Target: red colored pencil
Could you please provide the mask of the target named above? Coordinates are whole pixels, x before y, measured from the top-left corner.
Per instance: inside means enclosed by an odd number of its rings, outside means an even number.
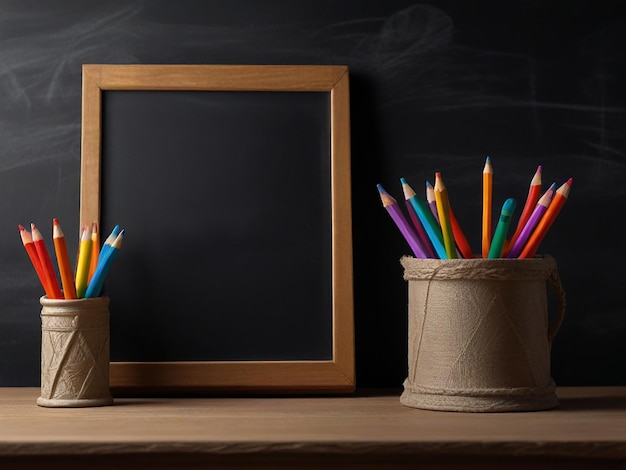
[[[42,286],[48,297],[53,294],[53,292],[48,285],[46,277],[42,267],[31,235],[22,225],[18,225],[22,242],[31,261]]]
[[[42,235],[35,225],[31,223],[31,227],[32,237],[39,260],[52,296],[48,295],[49,298],[56,299],[62,299],[63,297],[51,260]]]
[[[465,236],[451,207],[450,208],[449,215],[455,241],[460,252],[463,258],[469,259],[476,258],[467,239]]]
[[[515,232],[505,244],[502,256],[506,257],[518,238],[524,228],[535,208],[541,195],[540,196],[542,181],[541,172],[542,174],[542,167],[540,164],[531,180],[527,197],[524,207],[519,218]]]

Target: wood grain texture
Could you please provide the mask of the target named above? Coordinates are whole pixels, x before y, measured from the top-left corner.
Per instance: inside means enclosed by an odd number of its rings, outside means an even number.
[[[559,388],[560,407],[551,411],[511,413],[458,413],[418,410],[401,405],[397,393],[377,394],[360,392],[350,397],[238,398],[119,398],[112,407],[73,409],[46,409],[35,406],[39,388],[0,388],[0,463],[46,464],[47,468],[58,468],[69,463],[95,468],[114,465],[118,468],[197,468],[210,464],[230,468],[416,468],[428,464],[428,468],[486,468],[505,464],[512,469],[531,464],[538,468],[622,468],[626,461],[626,388]]]

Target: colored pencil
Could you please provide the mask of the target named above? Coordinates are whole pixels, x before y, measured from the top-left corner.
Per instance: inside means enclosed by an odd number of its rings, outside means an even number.
[[[81,237],[79,248],[78,259],[75,278],[76,288],[76,293],[78,298],[84,298],[88,283],[88,279],[92,248],[91,229],[85,224]]]
[[[439,218],[438,212],[436,204],[436,198],[434,188],[432,184],[428,181],[426,181],[426,197],[428,205],[434,217],[438,223],[440,223]]]
[[[89,284],[84,297],[91,298],[100,296],[104,281],[110,269],[113,262],[117,256],[120,249],[121,248],[124,235],[124,230],[121,230],[115,239],[111,244],[104,257],[98,266]]]
[[[455,241],[458,249],[456,254],[460,254],[463,258],[470,259],[474,258],[475,256],[467,239],[463,232],[452,208],[452,204],[449,204],[449,210],[450,220]],[[434,187],[433,192],[434,194]],[[449,194],[448,199],[449,201]]]
[[[420,220],[428,235],[433,247],[439,258],[443,259],[447,259],[442,233],[438,223],[427,206],[426,203],[417,197],[415,192],[412,187],[408,184],[404,178],[400,178],[405,199],[408,200],[419,219]]]
[[[482,224],[482,257],[487,259],[491,242],[492,226],[492,201],[493,179],[493,170],[490,158],[487,155],[483,173]]]
[[[35,246],[38,257],[41,264],[44,275],[52,297],[48,296],[49,298],[56,299],[62,299],[63,295],[60,288],[45,242],[41,233],[35,224],[31,223],[31,227],[32,239]]]
[[[91,279],[94,273],[98,263],[98,259],[100,251],[100,241],[99,236],[98,223],[94,221],[92,224],[91,241],[92,239],[92,249],[90,261],[90,265],[88,279]]]
[[[378,183],[377,187],[383,206],[387,211],[396,225],[400,230],[405,239],[408,243],[416,258],[427,258],[427,255],[416,234],[402,213],[395,199]]]
[[[31,235],[22,225],[18,225],[18,227],[23,245],[29,257],[44,290],[49,298],[53,298],[53,292],[51,291],[41,264],[35,247]]]
[[[529,258],[534,257],[540,244],[544,238],[568,198],[573,179],[569,178],[566,182],[557,189],[545,213],[541,218],[535,229],[531,235],[518,258]]]
[[[501,258],[507,233],[509,229],[513,213],[516,207],[516,200],[512,198],[507,198],[502,207],[498,222],[495,229],[493,238],[491,242],[489,251],[488,258]]]
[[[112,244],[115,240],[121,230],[119,225],[116,225],[106,239],[101,248],[98,260],[98,264],[103,260],[108,250]]]
[[[70,265],[65,237],[61,227],[57,219],[53,218],[53,239],[57,261],[63,289],[63,297],[66,299],[75,299],[77,298],[74,278],[72,268]]]
[[[505,247],[503,251],[503,256],[507,255],[509,251],[515,243],[528,221],[535,208],[540,196],[542,181],[542,166],[538,165],[536,171],[531,180],[527,197],[525,204],[523,208],[517,224],[516,229],[513,234],[505,243]]]
[[[454,237],[458,250],[457,250],[463,258],[469,259],[476,258],[463,231],[451,207],[450,208],[450,220]]]
[[[429,259],[430,258],[436,258],[434,250],[430,242],[430,240],[422,224],[419,220],[409,201],[405,200],[406,208],[414,228]]]
[[[556,186],[554,182],[540,199],[537,203],[533,212],[515,242],[506,256],[508,258],[516,258],[518,257],[533,231],[547,209],[553,196]]]
[[[450,209],[447,189],[442,180],[440,172],[435,173],[435,183],[434,188],[439,219],[446,252],[448,259],[456,259],[457,257],[456,247],[450,219]]]

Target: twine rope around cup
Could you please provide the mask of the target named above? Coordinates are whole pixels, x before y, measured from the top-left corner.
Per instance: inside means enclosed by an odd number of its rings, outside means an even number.
[[[472,260],[471,271],[464,262],[469,260],[432,260],[433,263],[415,265],[409,261],[414,258],[406,256],[402,258],[401,262],[405,269],[404,274],[404,280],[427,280],[426,299],[423,309],[425,319],[427,311],[428,301],[432,280],[500,280],[505,281],[531,279],[546,279],[554,290],[558,300],[557,312],[555,318],[548,331],[548,339],[551,344],[563,322],[566,305],[566,296],[560,280],[556,263],[553,257],[549,255],[526,260],[513,259],[507,260],[497,259],[498,266],[494,268],[493,259],[480,258]],[[527,267],[520,268],[519,261],[533,263]]]

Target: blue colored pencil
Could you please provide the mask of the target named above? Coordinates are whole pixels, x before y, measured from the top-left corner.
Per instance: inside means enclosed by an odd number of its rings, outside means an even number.
[[[115,226],[103,244],[101,248],[98,260],[98,266],[106,257],[108,251],[118,235],[121,229],[119,225],[115,225]]]
[[[99,296],[105,279],[110,269],[113,262],[117,256],[122,244],[124,234],[124,230],[121,230],[113,242],[106,251],[105,257],[99,263],[89,284],[85,294],[85,298],[93,298]]]

